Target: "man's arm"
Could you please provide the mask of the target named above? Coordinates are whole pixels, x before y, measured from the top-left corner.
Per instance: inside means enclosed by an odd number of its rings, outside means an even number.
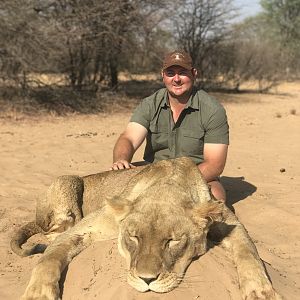
[[[113,164],[110,170],[115,170],[129,168],[134,167],[130,163],[135,152],[140,146],[146,137],[147,135],[147,129],[143,126],[138,123],[134,122],[130,122],[127,126],[125,130],[120,136],[117,141],[114,147],[113,154]]]
[[[227,155],[228,145],[224,144],[219,144],[205,143],[203,153],[204,157],[204,161],[200,164],[198,166],[199,169],[206,180],[208,182],[215,180],[218,176],[222,173],[225,166]]]

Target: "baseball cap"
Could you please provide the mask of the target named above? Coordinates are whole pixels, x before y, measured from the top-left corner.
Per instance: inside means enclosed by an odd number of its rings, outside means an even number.
[[[181,50],[177,50],[166,54],[166,55],[163,62],[163,70],[164,70],[169,67],[175,65],[180,66],[186,69],[191,69],[193,68],[193,64],[191,56],[186,52]]]

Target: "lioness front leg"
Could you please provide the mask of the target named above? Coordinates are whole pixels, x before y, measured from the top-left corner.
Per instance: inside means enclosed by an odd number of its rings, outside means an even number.
[[[64,269],[70,262],[72,258],[82,251],[85,247],[82,236],[73,236],[71,237],[65,237],[65,241],[56,241],[53,245],[49,246],[44,254],[38,262],[37,266],[33,270],[31,278],[23,296],[20,298],[23,300],[43,299],[48,300],[60,299],[59,282],[61,273]]]
[[[237,218],[228,208],[224,206],[223,218],[225,218],[225,223],[218,223],[214,225],[218,232],[227,236],[222,241],[223,245],[231,250],[238,274],[240,287],[243,299],[252,300],[257,300],[261,299],[268,300],[282,299],[273,288],[271,283],[268,278],[263,264],[260,258],[255,246],[243,225],[239,222]]]
[[[56,300],[60,298],[59,282],[62,272],[75,256],[77,255],[94,241],[104,240],[116,238],[118,234],[117,226],[113,219],[113,217],[103,209],[103,210],[92,213],[85,218],[68,231],[60,235],[46,250],[34,269],[29,283],[21,299],[24,300],[42,299],[49,300]]]

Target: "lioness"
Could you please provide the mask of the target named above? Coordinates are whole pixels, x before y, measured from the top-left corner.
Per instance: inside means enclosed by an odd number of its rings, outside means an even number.
[[[32,251],[22,249],[21,245],[32,235],[41,232],[50,237],[58,236],[47,248],[34,269],[29,283],[22,299],[56,299],[60,298],[59,282],[61,273],[74,257],[95,241],[117,238],[119,251],[125,258],[128,266],[128,283],[142,293],[149,290],[160,293],[168,292],[177,287],[183,278],[185,271],[194,258],[207,252],[207,234],[213,237],[223,238],[222,243],[230,249],[237,268],[242,297],[246,299],[281,299],[273,289],[255,247],[245,229],[230,210],[221,202],[214,200],[196,165],[188,158],[178,158],[128,170],[110,171],[84,177],[72,176],[60,176],[49,188],[45,198],[38,202],[36,212],[36,221],[29,223],[16,232],[11,241],[11,247],[14,252],[24,256],[29,255]]]

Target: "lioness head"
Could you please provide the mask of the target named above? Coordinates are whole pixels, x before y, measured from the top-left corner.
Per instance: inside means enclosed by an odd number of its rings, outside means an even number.
[[[158,203],[152,203],[145,206],[141,209],[137,207],[132,207],[126,217],[120,222],[119,241],[118,245],[120,254],[125,257],[128,267],[128,283],[139,291],[144,292],[150,290],[161,293],[168,292],[178,286],[182,279],[187,268],[194,257],[204,254],[206,250],[208,228],[214,218],[221,213],[221,207],[217,202],[209,201],[211,202],[199,204],[192,208],[175,207],[171,205]]]

